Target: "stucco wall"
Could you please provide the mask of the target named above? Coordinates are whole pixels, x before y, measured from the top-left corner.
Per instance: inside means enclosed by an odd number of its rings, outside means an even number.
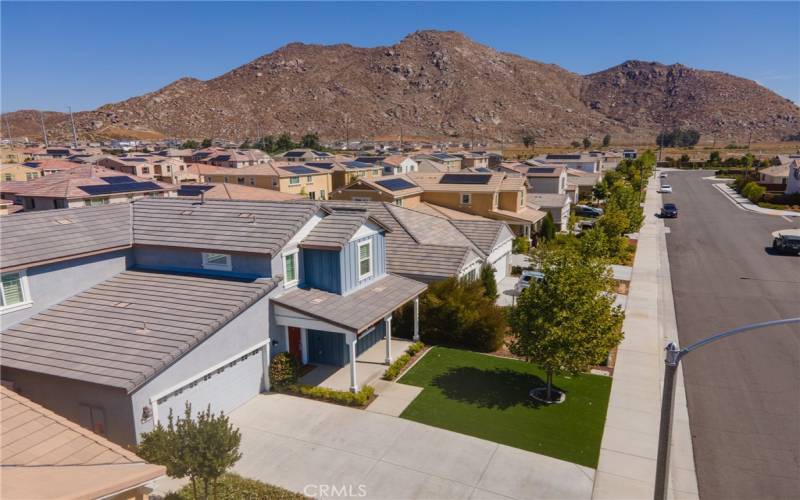
[[[28,291],[33,302],[31,307],[3,314],[0,318],[0,329],[5,329],[18,323],[53,305],[87,289],[125,270],[132,264],[131,251],[127,249],[76,259],[48,264],[27,269]]]

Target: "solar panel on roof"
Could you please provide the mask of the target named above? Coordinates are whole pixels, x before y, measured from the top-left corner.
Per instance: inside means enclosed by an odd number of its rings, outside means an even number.
[[[300,157],[304,155],[306,153],[302,151],[289,151],[284,154],[285,157]]]
[[[354,160],[357,162],[362,163],[374,164],[385,159],[385,157],[376,156],[374,157],[358,157]]]
[[[438,183],[443,184],[463,184],[478,185],[487,184],[491,178],[491,175],[481,174],[444,174]]]
[[[317,156],[325,157],[330,156],[331,156],[330,154],[326,152],[314,151],[312,152]]]
[[[560,154],[549,154],[545,157],[548,159],[574,160],[580,159],[580,155]]]
[[[100,177],[100,179],[110,184],[132,183],[137,181],[132,178],[128,176],[110,176],[106,177]]]
[[[353,169],[357,168],[371,168],[375,166],[371,163],[367,163],[359,161],[350,161],[344,163],[344,167]]]
[[[294,174],[299,175],[310,174],[314,174],[318,172],[310,168],[297,165],[299,166],[293,166],[279,167]]]
[[[439,159],[449,159],[454,158],[450,155],[445,153],[434,153],[430,156],[432,156]]]
[[[313,167],[327,170],[332,169],[335,165],[334,163],[330,162],[307,162],[306,165]]]
[[[147,182],[133,182],[114,184],[79,186],[80,189],[90,195],[99,195],[121,193],[157,190],[161,190],[164,188],[153,182],[145,181]]]
[[[208,185],[194,184],[185,184],[180,186],[178,192],[178,196],[198,196],[206,191],[210,190],[213,186]]]
[[[485,167],[479,167],[475,169],[478,172],[483,172],[489,173],[493,172],[489,169]]]
[[[555,168],[549,167],[530,167],[532,168],[528,168],[528,173],[537,174],[547,174],[555,172]]]
[[[375,183],[391,191],[397,191],[412,188],[416,186],[404,179],[388,179],[386,180],[379,180]]]

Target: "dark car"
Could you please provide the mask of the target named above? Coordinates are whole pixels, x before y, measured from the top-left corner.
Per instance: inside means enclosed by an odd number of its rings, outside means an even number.
[[[601,217],[604,213],[603,209],[589,206],[585,205],[575,205],[575,214],[581,216],[588,217],[592,218]]]
[[[673,203],[665,203],[661,210],[661,217],[666,218],[677,218],[678,214],[678,210],[677,206]]]

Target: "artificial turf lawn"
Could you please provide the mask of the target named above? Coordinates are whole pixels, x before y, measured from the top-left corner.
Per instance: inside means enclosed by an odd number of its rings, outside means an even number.
[[[426,354],[399,382],[424,388],[402,414],[403,418],[523,449],[586,466],[596,469],[611,385],[611,377],[583,374],[576,377],[554,377],[554,386],[567,393],[565,403],[550,405],[538,405],[528,394],[531,388],[545,384],[545,373],[529,363],[450,348],[436,347]]]

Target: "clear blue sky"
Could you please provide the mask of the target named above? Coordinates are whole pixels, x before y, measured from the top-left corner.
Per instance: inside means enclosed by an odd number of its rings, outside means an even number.
[[[324,44],[345,43],[365,47],[394,44],[408,33],[421,29],[459,30],[481,43],[584,74],[604,69],[630,59],[653,60],[727,72],[755,80],[788,98],[800,103],[800,2],[769,3],[456,3],[201,3],[21,3],[1,1],[2,111],[35,108],[63,111],[69,104],[76,110],[90,109],[157,89],[183,76],[210,79],[293,41]]]

